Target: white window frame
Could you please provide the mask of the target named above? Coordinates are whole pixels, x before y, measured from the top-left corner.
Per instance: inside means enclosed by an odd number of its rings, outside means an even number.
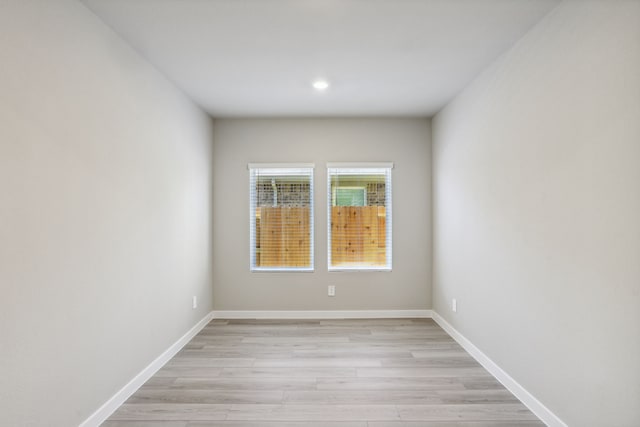
[[[392,253],[392,177],[393,163],[389,162],[363,163],[344,163],[333,162],[327,164],[327,263],[328,271],[332,272],[349,271],[376,271],[391,272],[393,260]],[[360,174],[364,175],[379,174],[385,174],[385,243],[386,266],[332,266],[332,238],[331,234],[332,228],[331,220],[332,216],[331,208],[332,209],[334,193],[331,188],[331,178],[335,171],[344,174],[356,175]]]
[[[248,168],[250,177],[249,182],[249,208],[250,228],[249,232],[250,256],[249,264],[251,272],[313,272],[315,263],[314,250],[314,171],[315,165],[312,163],[249,163]],[[310,267],[262,267],[256,266],[256,232],[255,234],[256,220],[255,213],[257,206],[257,197],[254,197],[257,174],[256,171],[260,171],[260,176],[267,176],[271,174],[274,176],[299,175],[309,174],[310,196],[310,204],[309,208],[310,214],[309,222],[310,228]]]

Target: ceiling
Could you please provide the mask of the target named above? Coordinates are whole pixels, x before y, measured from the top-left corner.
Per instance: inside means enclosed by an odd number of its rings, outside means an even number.
[[[194,101],[214,117],[341,116],[432,116],[456,95],[479,73],[520,38],[546,14],[558,4],[560,0],[81,0],[97,15],[179,87]],[[327,79],[331,85],[325,92],[317,92],[310,83],[317,78]]]

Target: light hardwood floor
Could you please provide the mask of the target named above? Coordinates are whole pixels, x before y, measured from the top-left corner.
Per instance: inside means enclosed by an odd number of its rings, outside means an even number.
[[[149,381],[143,386],[104,423],[103,427],[203,427],[207,426],[322,427],[381,427],[422,426],[445,427],[539,427],[545,425],[484,369],[431,319],[370,319],[366,320],[213,320]]]

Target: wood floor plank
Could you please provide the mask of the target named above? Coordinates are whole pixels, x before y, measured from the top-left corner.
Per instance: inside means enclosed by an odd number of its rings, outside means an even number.
[[[335,358],[349,358],[360,359],[368,357],[376,359],[391,358],[395,359],[400,358],[413,358],[411,351],[397,348],[385,348],[366,346],[358,346],[356,347],[343,345],[339,348],[324,348],[317,346],[313,349],[297,349],[293,350],[292,357],[299,357],[318,358],[322,357]]]
[[[412,358],[411,351],[393,348],[388,349],[368,348],[360,348],[358,349],[345,348],[338,350],[325,349],[319,350],[294,350],[291,357],[302,358],[351,358],[360,359],[368,357],[376,359],[387,358]]]
[[[462,377],[458,379],[463,385],[466,389],[473,390],[485,390],[502,389],[505,387],[493,377],[489,375],[485,377]]]
[[[197,339],[192,342],[198,344],[204,343],[209,344],[220,344],[222,345],[227,344],[238,343],[242,342],[243,336],[234,336],[236,335],[228,336],[221,336],[210,334],[203,332],[202,335],[198,335]]]
[[[484,390],[438,390],[437,393],[444,404],[462,404],[479,403],[483,404],[492,403],[518,403],[519,401],[514,395],[505,388],[498,388],[500,389]]]
[[[217,405],[209,404],[137,404],[124,403],[110,418],[110,420],[149,421],[179,421],[202,420],[208,421],[215,420],[225,420],[231,408],[231,405],[221,404]]]
[[[471,357],[467,356],[468,357],[440,357],[418,358],[383,358],[379,360],[381,367],[430,367],[455,368],[480,367],[481,365]]]
[[[148,390],[141,390],[128,399],[126,403],[168,403],[173,404],[177,403],[186,404],[190,403],[199,404],[280,404],[283,402],[284,392],[279,390],[262,391],[244,390],[198,390],[188,389]]]
[[[145,382],[141,388],[141,389],[146,388],[167,388],[171,386],[175,382],[176,378],[174,377],[164,377],[154,376]]]
[[[367,329],[351,327],[346,328],[334,327],[321,327],[317,326],[311,327],[299,327],[293,326],[258,329],[253,326],[238,328],[228,327],[223,329],[219,328],[208,332],[204,337],[221,337],[220,340],[224,341],[223,337],[230,337],[225,340],[233,341],[232,337],[244,336],[259,337],[307,337],[342,336],[355,335],[370,336],[375,332]],[[445,335],[436,331],[434,334]]]
[[[356,368],[323,368],[307,367],[305,368],[223,368],[219,376],[226,377],[230,377],[259,378],[264,377],[287,378],[306,377],[311,378],[334,377],[352,377],[356,376]]]
[[[186,427],[367,427],[367,421],[355,422],[327,422],[323,421],[319,422],[299,421],[286,422],[280,421],[218,421],[214,422],[191,422],[187,423]]]
[[[265,358],[282,358],[293,357],[293,350],[267,349],[260,350],[254,349],[245,349],[241,347],[236,348],[218,347],[220,348],[212,347],[201,350],[184,350],[177,355],[177,357],[184,358],[201,358],[205,357],[218,358],[254,358],[258,359]]]
[[[242,339],[242,343],[251,344],[253,343],[258,344],[283,343],[283,344],[298,343],[341,343],[348,342],[350,339],[346,336],[297,336],[293,337],[283,336],[278,336],[276,337],[246,337]]]
[[[319,321],[319,324],[325,326],[358,326],[370,328],[370,327],[383,326],[399,326],[412,325],[419,323],[420,319],[390,319],[381,318],[377,319],[323,319]],[[435,326],[437,324],[431,319],[423,319],[431,322],[424,322]]]
[[[431,421],[427,423],[424,421],[396,421],[368,422],[368,427],[545,427],[545,424],[540,421],[502,421],[494,420],[492,421]]]
[[[253,365],[255,367],[335,367],[350,367],[354,368],[363,367],[381,367],[382,363],[378,360],[374,358],[316,358],[309,357],[305,358],[267,359],[256,360]]]
[[[396,343],[410,344],[415,343],[421,344],[430,343],[434,343],[453,344],[453,339],[448,336],[436,336],[414,337],[409,338],[403,337],[391,337],[375,336],[353,335],[349,335],[347,339],[351,342],[362,343],[383,343],[387,344]]]
[[[214,377],[219,376],[223,368],[197,367],[179,367],[165,366],[158,371],[155,375],[157,377],[186,377],[184,376],[193,377]]]
[[[321,324],[321,320],[313,319],[229,319],[228,322],[229,325],[255,325],[259,327],[272,327],[275,325],[293,325],[297,327],[308,325],[312,325],[316,326]]]
[[[288,391],[284,393],[284,403],[295,404],[293,403],[339,404],[345,402],[352,404],[393,404],[402,405],[449,404],[473,404],[503,403],[507,402],[518,403],[517,399],[507,390],[478,391],[462,390],[443,390],[439,389],[423,390],[380,390],[342,390],[320,391]]]
[[[395,405],[271,405],[233,405],[227,416],[228,420],[282,421],[357,421],[380,420],[401,420]]]
[[[117,410],[103,426],[110,427],[372,427],[542,427],[542,423],[431,319],[263,320],[216,320],[211,322]]]
[[[317,386],[317,381],[315,377],[311,378],[254,378],[250,380],[246,378],[225,378],[176,378],[170,389],[204,390],[219,390],[223,391],[242,390],[279,390],[283,391],[294,390],[315,390]]]
[[[168,368],[181,367],[209,367],[207,368],[216,367],[249,367],[253,366],[256,359],[254,358],[225,358],[203,357],[194,357],[188,358],[175,358],[170,361],[164,366]]]
[[[431,378],[427,380],[424,378],[413,378],[409,377],[395,378],[361,378],[358,377],[354,378],[317,378],[317,390],[395,390],[399,391],[422,390],[465,390],[465,385],[456,378],[447,377]]]
[[[454,421],[465,420],[488,421],[499,421],[497,420],[509,421],[538,420],[522,403],[516,403],[473,404],[451,405],[398,405],[397,409],[402,420],[431,421]]]
[[[344,402],[354,405],[412,404],[416,405],[425,404],[443,404],[443,400],[435,391],[391,391],[385,390],[369,391],[358,390],[356,391],[294,391],[284,392],[284,404],[311,404],[334,405],[340,404]]]
[[[412,357],[419,359],[424,358],[464,358],[471,357],[465,350],[461,348],[457,349],[440,349],[429,348],[421,350],[415,349],[411,351]]]
[[[476,376],[485,377],[490,375],[481,367],[458,367],[454,368],[430,367],[399,367],[395,368],[357,368],[357,376],[360,377],[451,377],[455,376],[470,377]]]
[[[102,424],[101,423],[101,427],[188,427],[186,421],[125,421],[127,420],[119,421],[111,421],[109,420]]]

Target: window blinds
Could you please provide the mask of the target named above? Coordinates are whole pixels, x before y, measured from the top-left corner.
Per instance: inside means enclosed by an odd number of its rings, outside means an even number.
[[[314,265],[313,246],[313,165],[307,164],[288,165],[284,164],[249,164],[250,178],[250,263],[251,271],[313,271]]]
[[[340,164],[330,164],[327,169],[328,243],[328,262],[329,270],[379,270],[390,271],[392,267],[392,199],[391,174],[392,164],[369,164],[364,166]]]

